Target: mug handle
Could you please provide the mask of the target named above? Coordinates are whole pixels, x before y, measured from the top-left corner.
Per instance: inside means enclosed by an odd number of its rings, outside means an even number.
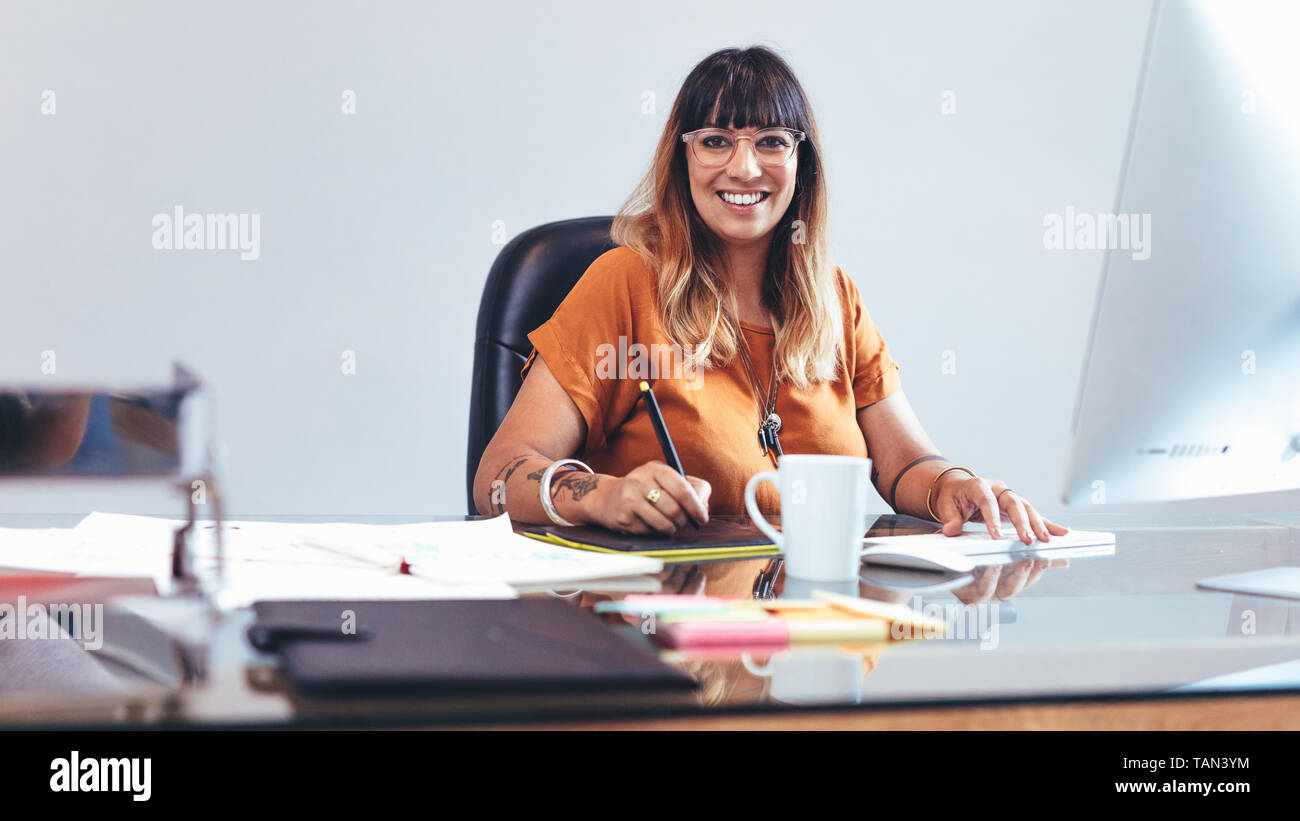
[[[762,471],[753,475],[747,483],[744,493],[746,511],[760,531],[770,538],[778,548],[782,548],[782,534],[774,529],[759,510],[756,503],[756,492],[758,484],[765,480],[771,481],[777,487],[778,473],[774,471]]]
[[[741,661],[744,668],[754,676],[762,678],[767,678],[772,676],[770,658],[767,664],[758,665],[753,659],[750,653],[746,652],[741,655]]]

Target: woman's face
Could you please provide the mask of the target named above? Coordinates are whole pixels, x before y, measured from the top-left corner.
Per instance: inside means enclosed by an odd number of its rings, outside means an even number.
[[[692,198],[701,218],[715,234],[727,242],[746,243],[768,237],[786,211],[794,195],[798,156],[797,150],[785,164],[774,166],[760,163],[752,139],[736,139],[734,154],[724,166],[704,167],[689,146],[686,153]],[[751,205],[734,204],[724,200],[724,194],[732,198],[745,195],[759,195],[761,200]],[[734,132],[740,137],[751,137],[760,129],[748,128]]]

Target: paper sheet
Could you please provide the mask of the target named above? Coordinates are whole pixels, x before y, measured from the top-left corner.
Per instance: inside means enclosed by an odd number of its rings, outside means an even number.
[[[171,543],[170,535],[158,542],[151,536],[86,541],[75,529],[53,529],[41,530],[17,528],[0,528],[0,568],[96,576],[152,578],[160,591],[170,590],[170,565]]]
[[[639,575],[660,571],[663,562],[652,558],[602,554],[550,545],[515,534],[507,515],[485,520],[386,525],[230,521],[225,526],[224,556],[230,601],[275,597],[304,598],[328,596],[364,598],[500,597],[506,584],[549,585]],[[72,530],[0,529],[0,567],[109,576],[145,576],[153,578],[161,591],[170,591],[171,539],[181,520],[119,514],[91,513]],[[215,533],[211,524],[199,522],[194,544],[196,571],[211,569],[215,559]],[[445,585],[489,585],[478,590],[442,590]],[[405,559],[412,575],[403,577],[396,572]]]
[[[392,526],[395,535],[405,540],[409,553],[404,557],[411,563],[413,571],[447,583],[499,581],[511,584],[551,584],[655,573],[662,569],[663,562],[654,558],[600,553],[552,545],[514,533],[508,516],[502,515],[492,519],[464,522],[443,522]]]

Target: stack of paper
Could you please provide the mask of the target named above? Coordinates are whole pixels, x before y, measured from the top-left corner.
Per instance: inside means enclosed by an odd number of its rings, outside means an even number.
[[[171,544],[170,532],[161,540],[132,538],[85,541],[75,529],[44,529],[0,528],[0,569],[73,574],[91,576],[145,577],[153,579],[160,590],[169,589]]]
[[[653,558],[597,554],[544,544],[515,534],[506,515],[492,519],[395,525],[233,522],[225,524],[222,606],[237,607],[258,599],[467,598],[508,598],[516,594],[509,585],[578,587],[584,581],[619,578],[657,572],[663,563]],[[0,567],[105,576],[146,576],[154,579],[160,590],[170,590],[172,538],[181,521],[131,515],[91,513],[73,530],[0,529]],[[215,526],[199,523],[193,543],[195,567],[200,574],[212,572],[216,561]]]

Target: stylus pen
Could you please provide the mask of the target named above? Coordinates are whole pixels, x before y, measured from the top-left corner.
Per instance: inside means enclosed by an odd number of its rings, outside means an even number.
[[[680,462],[674,445],[670,437],[655,396],[648,382],[640,380],[639,388],[664,456],[665,462],[686,480],[686,474]],[[687,512],[686,517],[697,530],[702,526]]]

